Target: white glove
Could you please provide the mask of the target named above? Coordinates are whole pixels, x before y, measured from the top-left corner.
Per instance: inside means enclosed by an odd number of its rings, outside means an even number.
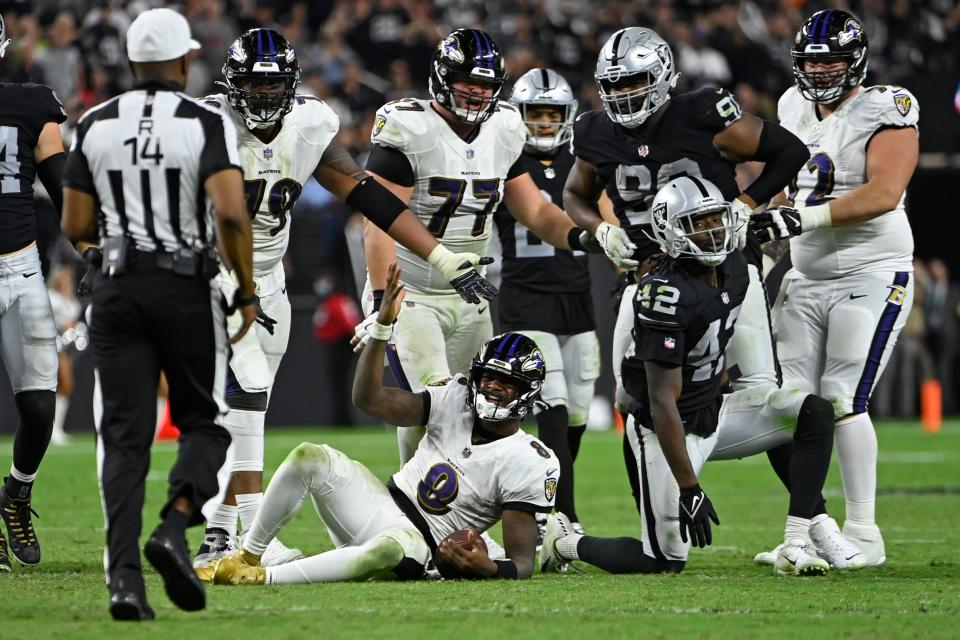
[[[380,325],[377,322],[378,311],[374,311],[369,315],[355,327],[354,334],[351,343],[354,352],[361,352],[371,339],[371,332],[373,330],[373,325],[377,324],[379,329]],[[392,324],[388,341],[393,339],[393,326]]]
[[[748,223],[753,210],[748,204],[736,197],[730,203],[733,212],[735,221],[737,236],[737,248],[742,251],[746,247],[747,237]]]
[[[480,264],[484,264],[481,257],[477,254],[468,252],[460,253],[454,253],[439,243],[427,258],[427,262],[438,270],[447,280],[451,280]]]
[[[499,294],[498,290],[484,278],[480,274],[475,267],[481,265],[492,264],[493,257],[482,257],[474,253],[454,253],[442,245],[438,244],[427,257],[427,262],[440,271],[464,300],[472,304],[480,304],[482,300],[491,300]]]
[[[609,260],[619,267],[631,270],[638,268],[639,262],[632,257],[636,247],[624,229],[604,221],[598,225],[594,234],[596,238]]]

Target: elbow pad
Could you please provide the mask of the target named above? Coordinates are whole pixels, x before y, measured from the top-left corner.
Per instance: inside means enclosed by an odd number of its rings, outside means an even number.
[[[791,133],[778,124],[764,121],[757,149],[752,160],[762,161],[766,164],[761,174],[744,192],[759,204],[767,202],[776,194],[782,191],[795,177],[809,157],[809,153],[804,143]]]
[[[57,212],[58,219],[62,217],[62,207],[63,203],[62,182],[66,160],[66,156],[64,152],[59,152],[48,157],[38,164],[36,168],[38,177],[49,195]]]
[[[345,199],[347,205],[359,211],[379,228],[386,232],[401,213],[407,209],[407,205],[379,183],[372,176],[367,176],[358,183]]]

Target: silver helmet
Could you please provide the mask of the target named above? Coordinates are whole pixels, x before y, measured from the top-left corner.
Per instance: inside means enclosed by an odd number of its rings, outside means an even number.
[[[4,57],[5,53],[5,49],[11,44],[11,40],[6,37],[7,35],[5,28],[5,23],[1,15],[0,17],[0,58]]]
[[[568,82],[558,73],[550,69],[536,68],[527,72],[516,81],[509,101],[517,107],[524,122],[527,126],[526,144],[539,151],[550,152],[569,141],[573,134],[573,124],[578,107],[578,103]],[[537,107],[550,107],[559,110],[563,115],[554,135],[540,136],[535,135],[537,125],[544,126],[543,122],[531,121],[528,117],[528,110]]]
[[[716,185],[705,179],[692,176],[684,176],[672,180],[659,190],[652,204],[652,224],[653,238],[665,253],[673,258],[692,257],[704,266],[717,266],[723,262],[726,256],[737,249],[737,224],[730,206]],[[699,217],[719,212],[722,225],[701,229],[694,224]],[[692,236],[706,234],[706,240],[704,248],[693,241]]]
[[[636,128],[667,103],[678,78],[671,49],[667,42],[652,30],[640,27],[629,27],[616,32],[604,44],[598,57],[595,78],[604,107],[611,120],[627,128]],[[617,86],[627,86],[641,83],[642,86],[622,93],[615,90]]]

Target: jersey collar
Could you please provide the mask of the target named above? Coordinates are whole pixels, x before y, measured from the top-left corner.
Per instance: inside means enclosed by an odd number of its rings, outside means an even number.
[[[184,87],[173,81],[150,78],[136,83],[132,87],[133,90],[166,90],[180,92],[184,91]]]

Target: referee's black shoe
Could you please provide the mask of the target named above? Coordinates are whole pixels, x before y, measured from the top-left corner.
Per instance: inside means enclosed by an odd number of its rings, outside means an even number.
[[[0,516],[6,525],[10,546],[10,550],[16,559],[24,565],[35,565],[39,563],[41,558],[40,545],[33,527],[31,514],[36,515],[30,505],[30,485],[24,485],[24,489],[16,499],[10,496],[6,487],[0,488]]]
[[[161,523],[153,533],[145,545],[144,552],[148,560],[158,572],[163,580],[167,595],[174,604],[183,610],[190,611],[202,610],[205,606],[205,591],[191,564],[185,538],[182,533],[175,533]]]
[[[146,621],[155,619],[155,613],[147,603],[145,596],[141,591],[127,589],[121,586],[111,594],[109,610],[114,620],[123,621]]]

